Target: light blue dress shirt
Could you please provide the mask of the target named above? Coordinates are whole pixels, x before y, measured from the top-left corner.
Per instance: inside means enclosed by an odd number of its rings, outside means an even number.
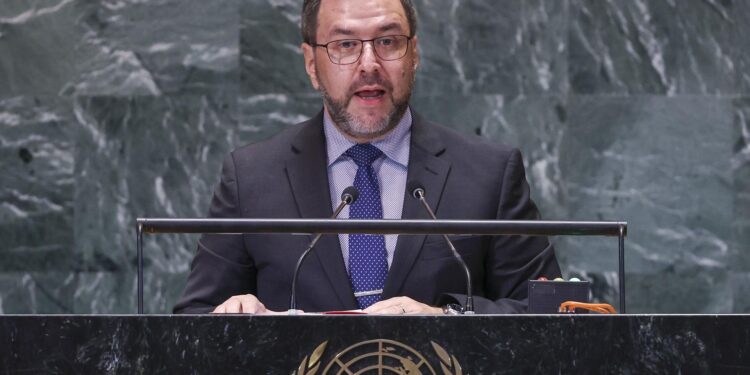
[[[384,219],[401,219],[406,185],[410,147],[412,116],[408,108],[397,126],[384,139],[371,143],[382,151],[383,155],[373,163],[373,167],[378,176]],[[324,111],[324,131],[327,149],[327,169],[332,206],[333,210],[338,206],[341,194],[345,188],[352,185],[358,168],[352,159],[343,153],[356,143],[347,139],[335,126],[327,111]],[[389,268],[392,262],[398,235],[384,235]],[[349,234],[340,234],[339,239],[345,264],[348,272],[349,244]],[[338,218],[349,218],[349,207],[345,207]]]

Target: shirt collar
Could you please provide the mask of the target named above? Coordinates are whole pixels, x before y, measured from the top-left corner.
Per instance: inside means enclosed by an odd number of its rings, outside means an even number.
[[[387,158],[405,167],[408,167],[409,147],[411,133],[412,117],[410,108],[407,109],[397,125],[385,138],[371,143],[383,152]],[[356,144],[344,136],[334,124],[327,111],[324,110],[324,117],[323,122],[327,148],[328,165],[329,167],[341,158],[346,151]]]

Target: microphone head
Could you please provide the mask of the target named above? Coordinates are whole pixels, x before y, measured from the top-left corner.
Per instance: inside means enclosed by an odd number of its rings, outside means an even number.
[[[358,189],[353,186],[349,186],[343,190],[341,197],[341,201],[345,202],[347,204],[352,204],[357,200],[359,196],[359,192]]]
[[[419,199],[423,198],[425,195],[425,190],[423,186],[420,182],[415,180],[412,180],[407,182],[407,189],[414,198]]]

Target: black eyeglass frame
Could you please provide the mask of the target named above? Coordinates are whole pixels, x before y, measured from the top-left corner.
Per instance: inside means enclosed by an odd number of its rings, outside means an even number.
[[[338,65],[351,65],[357,63],[360,59],[364,50],[364,44],[368,42],[373,42],[373,50],[376,56],[384,61],[395,61],[404,58],[408,53],[410,46],[410,41],[415,36],[399,35],[388,35],[366,40],[352,38],[348,38],[335,40],[322,44],[312,43],[311,46],[316,47],[321,47],[326,49],[326,53],[332,63]],[[362,46],[357,57],[353,62],[344,64],[335,62],[328,49],[328,45],[344,41],[359,41]],[[387,59],[380,56],[374,44],[374,41],[385,38],[392,38],[395,37],[402,37],[406,38],[406,48],[404,52],[400,57],[392,59]]]

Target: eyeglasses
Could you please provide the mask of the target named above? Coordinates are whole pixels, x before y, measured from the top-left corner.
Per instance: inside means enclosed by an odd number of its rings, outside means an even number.
[[[368,40],[352,39],[345,39],[332,41],[325,44],[313,44],[314,47],[321,47],[326,48],[327,53],[332,63],[340,65],[346,65],[356,63],[361,56],[363,49],[363,45],[368,42],[372,42],[373,48],[376,56],[383,60],[388,61],[397,60],[403,58],[407,53],[411,37],[403,35],[390,35]]]

